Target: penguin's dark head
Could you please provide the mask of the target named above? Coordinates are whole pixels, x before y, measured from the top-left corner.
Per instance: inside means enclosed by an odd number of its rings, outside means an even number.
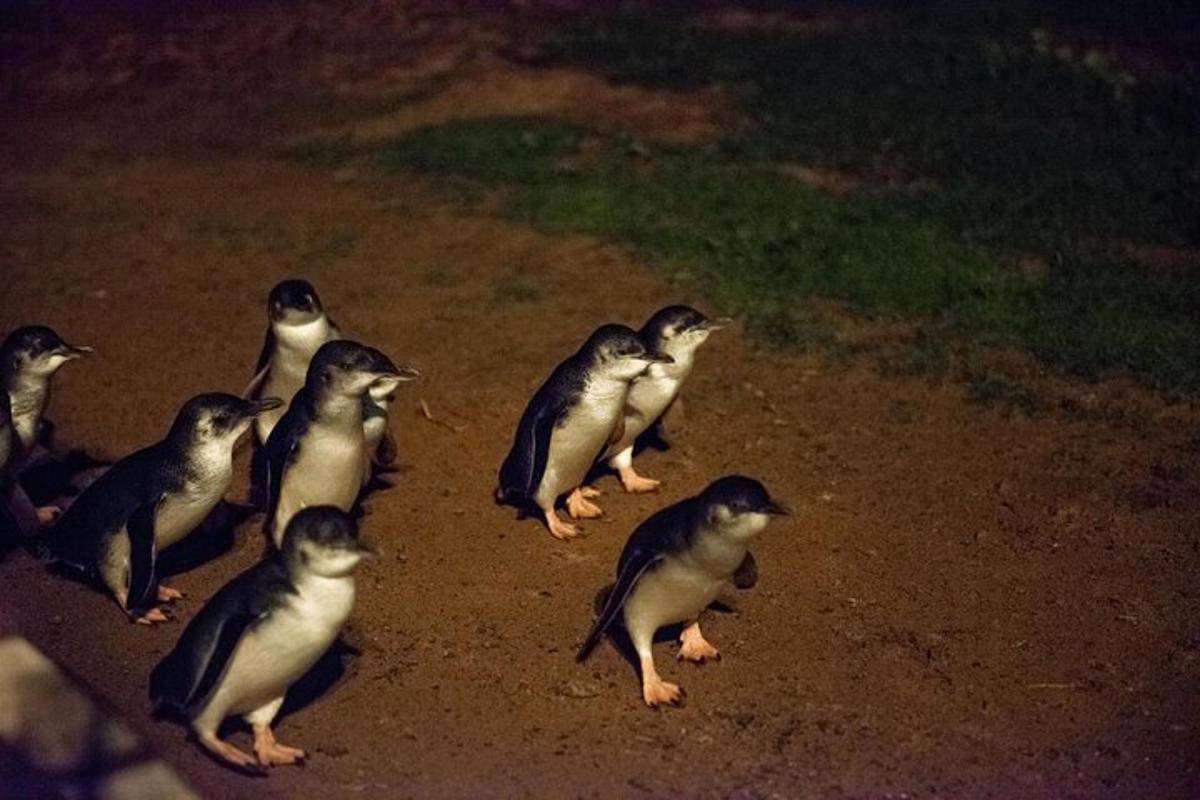
[[[320,299],[314,287],[308,281],[297,279],[290,279],[278,283],[272,290],[268,298],[268,312],[272,322],[293,325],[302,325],[313,321],[323,316],[324,312]]]
[[[0,371],[6,376],[24,375],[32,377],[49,377],[64,363],[92,352],[92,348],[67,344],[56,332],[46,326],[27,326],[16,329],[7,336],[0,348]]]
[[[649,345],[676,356],[692,351],[706,340],[711,332],[729,326],[734,321],[730,318],[710,318],[692,307],[681,305],[673,305],[661,309],[651,316],[639,332],[640,337]]]
[[[772,498],[761,482],[745,476],[731,475],[719,479],[710,484],[697,498],[706,526],[738,540],[749,540],[764,529],[772,515],[790,515],[790,510],[783,504]]]
[[[374,555],[374,551],[360,540],[357,525],[350,515],[333,506],[309,506],[292,517],[284,533],[281,549],[285,556],[304,569],[324,577],[340,577],[350,574],[363,558]]]
[[[411,367],[398,367],[384,354],[378,350],[350,340],[337,340],[323,344],[311,360],[306,381],[319,389],[354,396],[362,396],[370,390],[381,391],[385,396],[399,382],[413,380],[419,376],[419,372]]]
[[[585,343],[584,350],[592,354],[596,370],[607,378],[629,381],[639,376],[655,363],[673,363],[674,359],[668,354],[647,346],[634,330],[622,325],[610,324],[598,328]]]
[[[194,445],[216,444],[232,447],[249,428],[254,418],[263,412],[281,407],[285,403],[277,398],[267,398],[251,401],[230,394],[220,393],[208,393],[196,396],[187,401],[178,414],[170,434],[171,438],[180,437]]]

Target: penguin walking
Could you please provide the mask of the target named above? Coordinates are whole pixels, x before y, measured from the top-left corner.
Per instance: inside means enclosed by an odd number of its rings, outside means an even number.
[[[610,445],[603,457],[611,468],[617,471],[626,492],[645,492],[658,490],[662,482],[637,474],[632,465],[634,444],[637,438],[660,418],[677,399],[683,384],[691,372],[696,351],[707,339],[711,332],[728,326],[733,321],[728,318],[710,319],[695,309],[687,306],[677,305],[663,308],[650,317],[638,334],[648,348],[671,355],[673,362],[653,364],[632,383],[625,405],[622,435]]]
[[[597,517],[603,512],[588,500],[599,493],[581,485],[592,465],[610,442],[621,439],[619,426],[630,383],[654,364],[671,364],[672,356],[647,347],[631,328],[609,324],[596,329],[577,352],[559,364],[530,400],[519,422],[511,450],[500,467],[496,501],[516,505],[524,511],[540,510],[552,535],[563,540],[579,535],[579,527],[561,520],[554,509],[558,498],[568,491],[567,508],[572,518]]]
[[[268,325],[263,346],[255,368],[255,375],[243,394],[250,399],[261,397],[279,397],[285,404],[278,409],[260,415],[255,421],[255,431],[258,442],[265,443],[294,396],[304,384],[310,360],[324,343],[342,338],[339,328],[327,314],[315,289],[309,282],[298,279],[288,279],[277,284],[268,295]]]
[[[718,651],[702,637],[697,617],[715,599],[727,580],[744,589],[756,583],[757,567],[747,545],[765,528],[771,516],[790,513],[756,480],[736,474],[716,480],[700,493],[657,512],[642,523],[629,537],[618,561],[617,578],[594,625],[577,654],[577,661],[583,662],[620,615],[641,663],[643,700],[649,706],[678,702],[684,694],[678,685],[662,681],[655,668],[652,651],[653,636],[660,627],[684,622],[678,658],[699,662],[720,657]]]
[[[350,340],[337,340],[324,344],[312,359],[305,382],[264,446],[260,484],[265,489],[267,502],[266,530],[278,548],[290,517],[308,505],[333,505],[349,513],[365,483],[369,462],[364,431],[364,409],[372,389],[390,392],[400,383],[420,376],[414,368],[398,367],[382,352]]]
[[[255,416],[280,406],[282,401],[274,397],[252,402],[228,394],[214,393],[198,395],[184,404],[164,440],[121,459],[84,490],[53,527],[33,544],[43,558],[76,568],[106,587],[134,621],[144,624],[166,621],[167,615],[155,604],[180,598],[179,591],[157,584],[155,565],[158,552],[194,531],[223,498],[231,482],[233,451],[238,439],[249,429]]]
[[[250,769],[296,763],[307,757],[305,751],[276,742],[271,727],[289,687],[309,669],[331,645],[352,611],[356,590],[353,572],[361,560],[373,552],[360,541],[351,516],[331,506],[314,506],[300,511],[288,523],[281,548],[221,588],[190,622],[171,652],[152,670],[149,695],[157,711],[172,711],[186,718],[202,746],[232,766]],[[255,757],[218,738],[218,729],[227,716],[242,716],[253,728]]]

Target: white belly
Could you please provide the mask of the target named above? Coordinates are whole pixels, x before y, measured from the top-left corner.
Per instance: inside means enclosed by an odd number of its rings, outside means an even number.
[[[230,484],[232,469],[227,470],[186,484],[182,490],[164,499],[160,504],[155,519],[155,534],[156,546],[161,550],[187,536],[199,526],[223,498]]]
[[[715,578],[708,572],[675,558],[667,558],[660,567],[642,576],[626,601],[623,612],[627,629],[636,644],[640,635],[652,638],[656,630],[663,626],[695,619],[716,598],[725,582],[724,578]]]
[[[659,374],[643,377],[634,382],[630,389],[623,412],[625,428],[621,439],[607,450],[606,456],[613,456],[632,446],[638,436],[648,429],[652,423],[662,415],[677,395],[682,384],[682,379]]]
[[[366,450],[361,426],[357,424],[347,429],[314,424],[302,441],[296,461],[286,467],[282,478],[279,501],[272,529],[276,544],[280,543],[288,522],[299,510],[312,505],[333,505],[347,512],[351,510],[362,486],[366,460]]]
[[[289,597],[282,606],[271,611],[265,619],[250,628],[236,647],[216,690],[197,718],[197,727],[211,723],[214,730],[226,716],[248,713],[282,697],[290,686],[310,668],[330,646],[351,613],[355,596],[354,577],[324,578],[309,575],[303,580],[296,595]]]
[[[546,467],[534,499],[542,509],[551,508],[558,496],[580,485],[610,436],[621,412],[625,397],[625,385],[621,383],[621,390],[589,394],[585,392],[584,397],[568,411],[566,416],[552,432]]]

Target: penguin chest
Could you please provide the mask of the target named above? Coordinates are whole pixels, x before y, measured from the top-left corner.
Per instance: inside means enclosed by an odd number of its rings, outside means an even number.
[[[200,525],[223,498],[230,484],[232,473],[231,464],[222,469],[213,470],[186,481],[179,491],[169,494],[161,500],[155,519],[155,543],[160,550],[173,544],[188,535]]]
[[[631,387],[624,407],[625,421],[625,430],[621,440],[609,450],[613,453],[619,452],[630,446],[657,419],[661,416],[678,394],[682,381],[672,376],[660,374],[639,378]]]
[[[362,485],[367,456],[361,424],[335,427],[318,423],[312,426],[301,441],[295,459],[285,470],[282,480],[280,498],[280,513],[284,515],[283,523],[302,508],[313,505],[333,505],[350,512]]]
[[[624,604],[624,615],[627,629],[632,633],[643,630],[652,636],[654,631],[663,626],[694,619],[716,598],[726,580],[683,559],[667,558],[659,567],[643,575]]]
[[[328,578],[309,576],[297,587],[298,591],[248,630],[236,647],[220,684],[202,713],[207,716],[212,711],[218,720],[229,714],[246,714],[283,696],[290,685],[303,675],[331,645],[351,613],[355,596],[355,585],[352,577]]]
[[[545,471],[536,494],[537,503],[544,508],[554,503],[557,497],[581,484],[592,464],[605,447],[622,411],[625,398],[625,388],[622,384],[620,391],[585,393],[579,402],[570,407],[552,432]]]

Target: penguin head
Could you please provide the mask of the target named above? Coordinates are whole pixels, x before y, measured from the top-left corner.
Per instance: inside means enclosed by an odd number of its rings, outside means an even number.
[[[783,504],[773,499],[761,482],[745,476],[731,475],[719,479],[710,484],[697,498],[706,526],[722,534],[740,540],[750,540],[764,529],[772,515],[790,515],[790,510]]]
[[[389,393],[399,382],[412,380],[419,376],[419,372],[411,367],[398,367],[384,354],[378,350],[350,340],[335,340],[322,345],[311,361],[306,381],[318,389],[354,396],[361,396],[378,386],[383,395]]]
[[[177,416],[169,437],[183,439],[195,445],[222,444],[231,447],[246,432],[258,414],[280,407],[285,404],[278,398],[268,398],[252,401],[224,393],[209,393],[196,396],[186,402]]]
[[[304,569],[324,577],[340,577],[350,574],[363,558],[374,555],[374,551],[360,540],[357,525],[350,515],[333,506],[310,506],[297,513],[290,521],[285,531],[281,549],[287,558]]]
[[[315,288],[308,281],[297,279],[288,279],[277,284],[271,291],[268,298],[268,313],[272,322],[290,325],[302,325],[313,321],[324,315],[324,310]]]
[[[16,329],[7,336],[0,348],[0,372],[7,376],[18,373],[36,377],[49,377],[64,363],[92,352],[90,347],[68,345],[54,330],[44,326],[27,326]]]
[[[638,333],[647,344],[677,357],[689,353],[706,341],[712,331],[727,327],[734,321],[730,318],[710,318],[692,307],[681,305],[673,305],[661,309],[651,316]]]
[[[584,350],[592,354],[595,368],[607,378],[630,381],[642,374],[654,363],[670,364],[674,362],[673,357],[651,346],[647,346],[634,330],[622,325],[608,324],[597,329],[584,345]]]

